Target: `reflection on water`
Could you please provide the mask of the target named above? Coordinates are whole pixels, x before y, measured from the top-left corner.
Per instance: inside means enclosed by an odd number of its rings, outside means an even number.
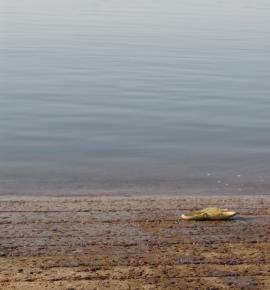
[[[225,192],[240,190],[260,191],[260,187],[267,189],[270,165],[270,37],[270,4],[267,0],[250,1],[178,0],[161,1],[143,0],[133,1],[65,0],[53,1],[15,0],[0,3],[0,192],[29,192],[66,190],[79,191],[103,189],[128,189],[135,188],[137,193],[148,188],[159,188],[165,191],[202,189]]]

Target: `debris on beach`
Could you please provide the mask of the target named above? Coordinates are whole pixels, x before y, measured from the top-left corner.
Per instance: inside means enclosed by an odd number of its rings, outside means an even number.
[[[210,207],[212,208],[207,208],[197,211],[193,211],[189,213],[185,214],[182,214],[181,218],[185,220],[196,220],[200,221],[209,220],[226,220],[231,218],[237,214],[236,212],[228,210],[229,209],[222,209],[214,207]]]

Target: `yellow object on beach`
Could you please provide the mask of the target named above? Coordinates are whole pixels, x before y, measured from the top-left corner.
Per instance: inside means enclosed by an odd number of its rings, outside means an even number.
[[[181,218],[185,220],[196,220],[200,221],[207,220],[225,220],[229,219],[237,214],[236,212],[227,210],[228,209],[222,209],[214,207],[210,207],[212,208],[206,208],[198,211],[194,211],[187,214],[182,214]]]

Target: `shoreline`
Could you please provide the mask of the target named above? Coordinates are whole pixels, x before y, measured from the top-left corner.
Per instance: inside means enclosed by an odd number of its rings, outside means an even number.
[[[270,196],[252,196],[248,195],[228,196],[197,196],[167,195],[121,196],[6,196],[1,195],[0,200],[0,222],[1,236],[0,259],[0,289],[107,289],[132,290],[139,289],[150,290],[159,289],[270,289]],[[189,222],[180,220],[181,213],[207,206],[218,206],[234,209],[240,214],[231,221]]]
[[[186,188],[181,190],[173,189],[173,190],[161,188],[161,189],[150,188],[150,189],[139,188],[135,190],[130,189],[118,190],[120,189],[108,190],[104,189],[98,190],[82,190],[80,191],[68,190],[56,191],[58,190],[35,191],[10,192],[6,191],[0,191],[0,198],[3,197],[12,198],[10,197],[18,198],[29,197],[38,198],[47,197],[51,198],[58,197],[66,198],[87,197],[148,197],[155,196],[162,197],[160,196],[169,197],[206,197],[225,197],[230,198],[237,197],[258,197],[262,196],[266,197],[270,196],[270,187],[263,191],[249,190],[238,191],[233,189],[226,191],[221,191],[207,188],[200,191],[196,191],[192,189]]]

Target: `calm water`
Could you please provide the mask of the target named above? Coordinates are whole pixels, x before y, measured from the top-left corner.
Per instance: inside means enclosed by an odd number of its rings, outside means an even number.
[[[270,166],[270,4],[268,0],[228,0],[224,1],[208,0],[52,0],[41,1],[31,0],[0,0],[0,193],[87,192],[110,190],[117,192],[169,192],[268,193]]]

